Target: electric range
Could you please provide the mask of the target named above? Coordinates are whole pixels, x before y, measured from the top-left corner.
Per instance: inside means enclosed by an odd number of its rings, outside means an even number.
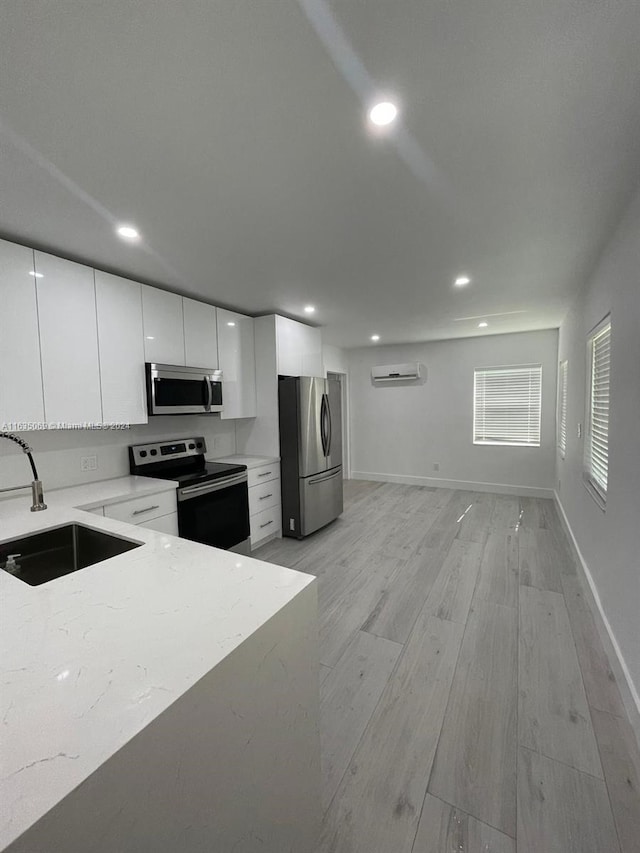
[[[178,484],[177,493],[179,534],[182,538],[241,553],[249,554],[249,509],[246,465],[207,462],[205,458],[207,450],[204,436],[129,446],[130,473],[136,475],[175,480]]]

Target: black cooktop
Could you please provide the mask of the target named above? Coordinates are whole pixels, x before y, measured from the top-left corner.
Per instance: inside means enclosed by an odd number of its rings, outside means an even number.
[[[180,471],[171,472],[165,469],[161,474],[165,478],[175,480],[182,486],[203,482],[213,481],[234,474],[246,471],[246,466],[236,464],[224,463],[206,462],[203,469],[198,470]],[[141,474],[151,476],[146,470]]]
[[[204,437],[195,437],[133,446],[129,447],[130,472],[136,475],[163,478],[177,481],[181,487],[218,480],[236,474],[246,472],[246,466],[241,464],[218,462],[206,462],[205,455],[207,451]]]

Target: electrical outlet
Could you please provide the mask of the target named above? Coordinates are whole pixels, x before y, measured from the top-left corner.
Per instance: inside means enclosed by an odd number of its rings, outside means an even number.
[[[97,456],[93,455],[94,456],[89,456],[81,457],[80,463],[81,471],[93,471],[97,470]]]
[[[434,463],[433,466],[433,470],[435,471],[439,471],[440,469],[440,464],[438,463]]]

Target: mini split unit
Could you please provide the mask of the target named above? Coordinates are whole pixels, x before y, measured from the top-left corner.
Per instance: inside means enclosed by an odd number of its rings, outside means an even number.
[[[371,374],[372,380],[376,383],[418,380],[421,378],[421,364],[417,363],[406,363],[393,365],[373,366]]]

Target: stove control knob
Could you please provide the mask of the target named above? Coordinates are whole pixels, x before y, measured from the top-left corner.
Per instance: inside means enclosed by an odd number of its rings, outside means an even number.
[[[203,445],[202,442],[197,442],[196,446],[197,446],[198,449],[201,449]]]
[[[195,445],[194,443],[190,443],[188,446],[189,449],[195,449]]]
[[[140,455],[141,458],[143,458],[147,456],[147,452],[146,450],[142,450],[139,455]]]
[[[150,452],[151,455],[153,456],[157,455],[157,449],[151,449]]]

